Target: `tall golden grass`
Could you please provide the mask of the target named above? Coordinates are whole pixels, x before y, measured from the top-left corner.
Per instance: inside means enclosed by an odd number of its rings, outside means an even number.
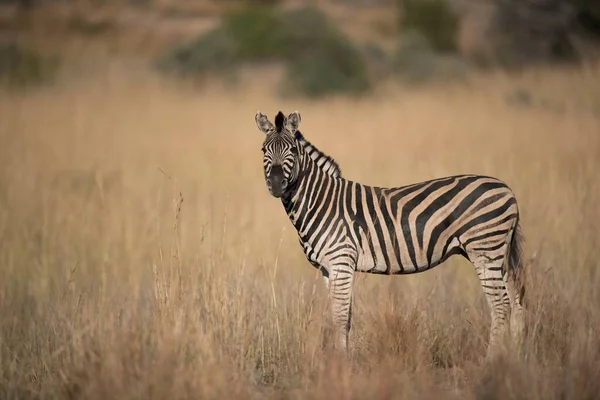
[[[0,398],[156,399],[167,398],[405,398],[592,399],[600,394],[600,279],[598,258],[600,210],[600,70],[535,71],[520,76],[486,75],[467,86],[412,89],[389,88],[362,100],[336,98],[320,101],[279,99],[273,95],[272,77],[257,75],[236,90],[212,82],[201,92],[178,88],[139,70],[112,66],[88,79],[73,79],[33,93],[0,93]],[[257,109],[267,113],[301,111],[303,135],[339,162],[345,177],[374,185],[402,185],[449,174],[480,173],[503,178],[517,194],[522,217],[527,265],[527,334],[523,359],[512,355],[488,364],[480,362],[487,344],[489,312],[472,266],[457,257],[422,275],[392,277],[363,275],[357,276],[350,364],[331,357],[324,335],[327,317],[325,289],[315,270],[307,264],[279,201],[269,196],[263,181],[260,146],[263,138],[252,120]],[[521,87],[533,95],[531,105],[511,105],[506,96]]]

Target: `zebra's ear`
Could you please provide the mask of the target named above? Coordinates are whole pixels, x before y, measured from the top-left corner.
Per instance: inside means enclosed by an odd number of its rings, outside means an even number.
[[[301,116],[299,112],[298,111],[294,111],[287,117],[286,126],[289,131],[293,134],[295,134],[298,129],[299,125],[301,121]]]
[[[259,111],[258,110],[255,116],[255,119],[257,126],[263,133],[267,134],[273,130],[274,130],[274,125],[269,121],[267,116],[263,114]]]

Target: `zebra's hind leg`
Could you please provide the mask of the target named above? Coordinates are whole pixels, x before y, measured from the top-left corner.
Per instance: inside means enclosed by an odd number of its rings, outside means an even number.
[[[521,246],[522,236],[518,222],[511,234],[509,253],[507,267],[506,280],[507,288],[509,293],[511,305],[510,330],[513,341],[519,356],[523,356],[523,343],[525,332],[525,317],[523,303],[523,297],[525,293],[524,274],[522,262]]]
[[[522,304],[521,293],[517,286],[517,282],[507,274],[507,288],[510,298],[511,309],[510,322],[510,330],[513,342],[519,355],[522,355],[525,326],[525,320],[524,309]]]
[[[505,350],[504,341],[508,332],[510,311],[510,300],[506,282],[506,276],[503,272],[504,256],[494,257],[482,253],[478,254],[469,254],[469,257],[473,262],[489,307],[491,314],[491,323],[488,348],[486,357],[489,358]]]
[[[518,293],[510,297],[514,300],[512,300],[511,305],[511,310],[510,329],[512,338],[518,352],[521,356],[523,353],[523,345],[525,326],[525,320],[524,309],[521,303],[521,300]]]

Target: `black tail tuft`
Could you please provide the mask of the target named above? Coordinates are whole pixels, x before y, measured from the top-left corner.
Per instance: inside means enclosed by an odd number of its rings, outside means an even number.
[[[275,118],[275,123],[276,131],[280,133],[282,131],[285,119],[285,115],[280,111],[279,111]]]
[[[519,294],[520,301],[523,303],[525,294],[525,278],[523,269],[522,250],[523,237],[519,221],[518,220],[511,240],[508,264],[508,277],[513,283],[514,290]]]

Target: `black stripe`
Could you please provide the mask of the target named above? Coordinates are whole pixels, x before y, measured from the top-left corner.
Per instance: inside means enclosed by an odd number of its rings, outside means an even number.
[[[321,171],[317,168],[315,168],[310,176],[309,184],[305,195],[308,196],[308,200],[307,206],[309,210],[314,207],[315,200],[315,196],[321,188],[325,186],[326,175]]]
[[[487,206],[493,203],[498,201],[504,197],[505,197],[509,194],[505,192],[501,193],[499,193],[491,196],[483,200],[476,206],[472,209],[473,214],[474,213]],[[503,183],[497,187],[506,187]]]
[[[380,189],[377,188],[365,187],[365,192],[368,210],[370,215],[373,222],[373,227],[377,236],[378,241],[383,254],[385,265],[388,267],[390,262],[389,257],[385,243],[384,237],[383,230],[380,219],[377,215],[374,200],[373,196],[379,197]]]
[[[456,236],[459,236],[473,227],[481,224],[505,213],[509,209],[511,205],[515,204],[515,200],[514,197],[510,197],[507,201],[497,208],[479,216],[479,217],[473,219],[464,225],[456,232]],[[514,217],[514,214],[512,214],[508,217]]]
[[[321,221],[325,218],[330,219],[332,214],[328,214],[328,207],[332,202],[334,198],[335,194],[335,181],[330,181],[331,185],[325,185],[324,190],[326,192],[320,191],[320,198],[319,205],[323,205],[322,206],[315,216],[314,214],[311,220],[311,226],[307,229],[309,229],[309,235],[313,240],[323,235],[328,233],[329,223],[325,222],[321,231],[317,231],[318,226],[320,221]],[[326,183],[329,179],[325,181]]]
[[[512,213],[495,222],[485,226],[481,228],[477,231],[472,232],[477,233],[481,231],[481,230],[493,228],[503,224],[507,222],[512,219],[516,219],[517,215],[516,213]]]
[[[479,217],[473,219],[463,225],[452,235],[449,238],[445,246],[444,253],[447,248],[454,237],[459,238],[466,232],[475,226],[480,225],[498,216],[503,214],[509,207],[515,203],[514,197],[510,197],[504,204],[497,208],[479,216]],[[467,244],[472,242],[475,238],[471,238],[462,244],[466,248]],[[483,235],[484,238],[488,236]]]
[[[356,207],[356,214],[354,222],[359,228],[356,233],[358,238],[359,242],[361,241],[361,230],[365,234],[368,245],[375,265],[377,264],[376,255],[372,238],[367,227],[362,204],[362,194],[363,186],[359,184],[355,184],[354,191],[355,189]],[[360,247],[362,247],[362,243],[360,243]]]
[[[397,207],[397,203],[404,197],[419,190],[424,187],[436,181],[437,180],[430,180],[432,181],[427,181],[398,188],[385,189],[390,193],[390,205]],[[397,216],[397,208],[392,210],[393,214]],[[444,180],[455,179],[452,177],[444,178]]]
[[[321,177],[325,178],[324,174],[317,169],[313,169],[311,174],[307,177],[308,181],[307,187],[305,189],[304,197],[306,197],[305,204],[305,208],[301,210],[300,214],[298,218],[298,226],[300,226],[300,230],[302,231],[306,228],[305,224],[308,224],[315,211],[312,206],[318,201],[314,198],[319,196],[321,187],[317,185],[321,182]]]
[[[464,242],[463,245],[465,247],[472,242],[488,238],[498,236],[505,235],[511,230],[509,229],[503,229],[505,230],[500,230],[489,232],[485,234],[475,237],[473,237]]]
[[[503,246],[507,243],[506,242],[502,242],[498,244],[490,247],[482,247],[474,248],[471,250],[476,251],[493,251],[498,250]]]
[[[398,234],[392,220],[388,225],[388,228],[391,236],[392,242],[394,249],[394,253],[400,273],[404,273],[405,271],[401,256],[401,252]],[[385,271],[388,273],[391,273],[389,268]],[[391,215],[389,218],[392,219]],[[416,265],[415,268],[416,270]]]
[[[501,277],[486,277],[484,278],[480,278],[480,280],[485,281],[503,281],[503,278]]]
[[[500,286],[496,286],[486,285],[482,283],[481,282],[481,286],[485,289],[496,290],[503,289],[507,286],[504,285]]]
[[[327,254],[334,254],[345,249],[347,249],[348,245],[345,243],[336,243],[333,247],[329,249]],[[348,254],[343,254],[346,255]]]
[[[456,180],[455,176],[434,181],[421,193],[420,193],[412,199],[407,202],[402,208],[401,217],[401,225],[409,254],[411,260],[415,269],[418,269],[418,263],[417,263],[414,245],[412,241],[409,220],[410,212],[419,204],[435,191],[449,185]]]
[[[386,228],[389,234],[396,262],[399,267],[401,272],[404,272],[404,269],[402,265],[400,253],[400,246],[397,231],[396,233],[393,218],[390,212],[384,199],[383,194],[381,190],[379,190],[378,197],[378,207],[380,208],[384,222],[385,222]],[[385,273],[390,275],[391,271],[391,263],[387,262],[386,267]]]
[[[461,180],[453,187],[442,194],[430,203],[428,207],[420,214],[416,218],[417,237],[420,249],[423,247],[423,238],[426,224],[434,212],[448,205],[470,184],[480,178],[476,177],[468,177]],[[446,229],[450,224],[450,220],[455,220],[467,210],[475,201],[479,197],[484,194],[487,188],[482,188],[488,184],[483,183],[466,196],[456,208],[444,219],[447,223]],[[432,237],[432,241],[436,241],[439,237]],[[441,229],[439,224],[436,229]]]
[[[476,188],[464,198],[452,212],[448,214],[444,220],[443,220],[432,230],[427,251],[427,259],[428,265],[431,265],[433,253],[439,239],[443,232],[449,228],[451,224],[463,215],[475,202],[479,198],[487,191],[499,187],[501,184],[494,182],[484,182]],[[446,246],[442,254],[443,257],[448,246]],[[467,184],[473,182],[473,179],[469,179]],[[461,185],[463,191],[465,186]]]

